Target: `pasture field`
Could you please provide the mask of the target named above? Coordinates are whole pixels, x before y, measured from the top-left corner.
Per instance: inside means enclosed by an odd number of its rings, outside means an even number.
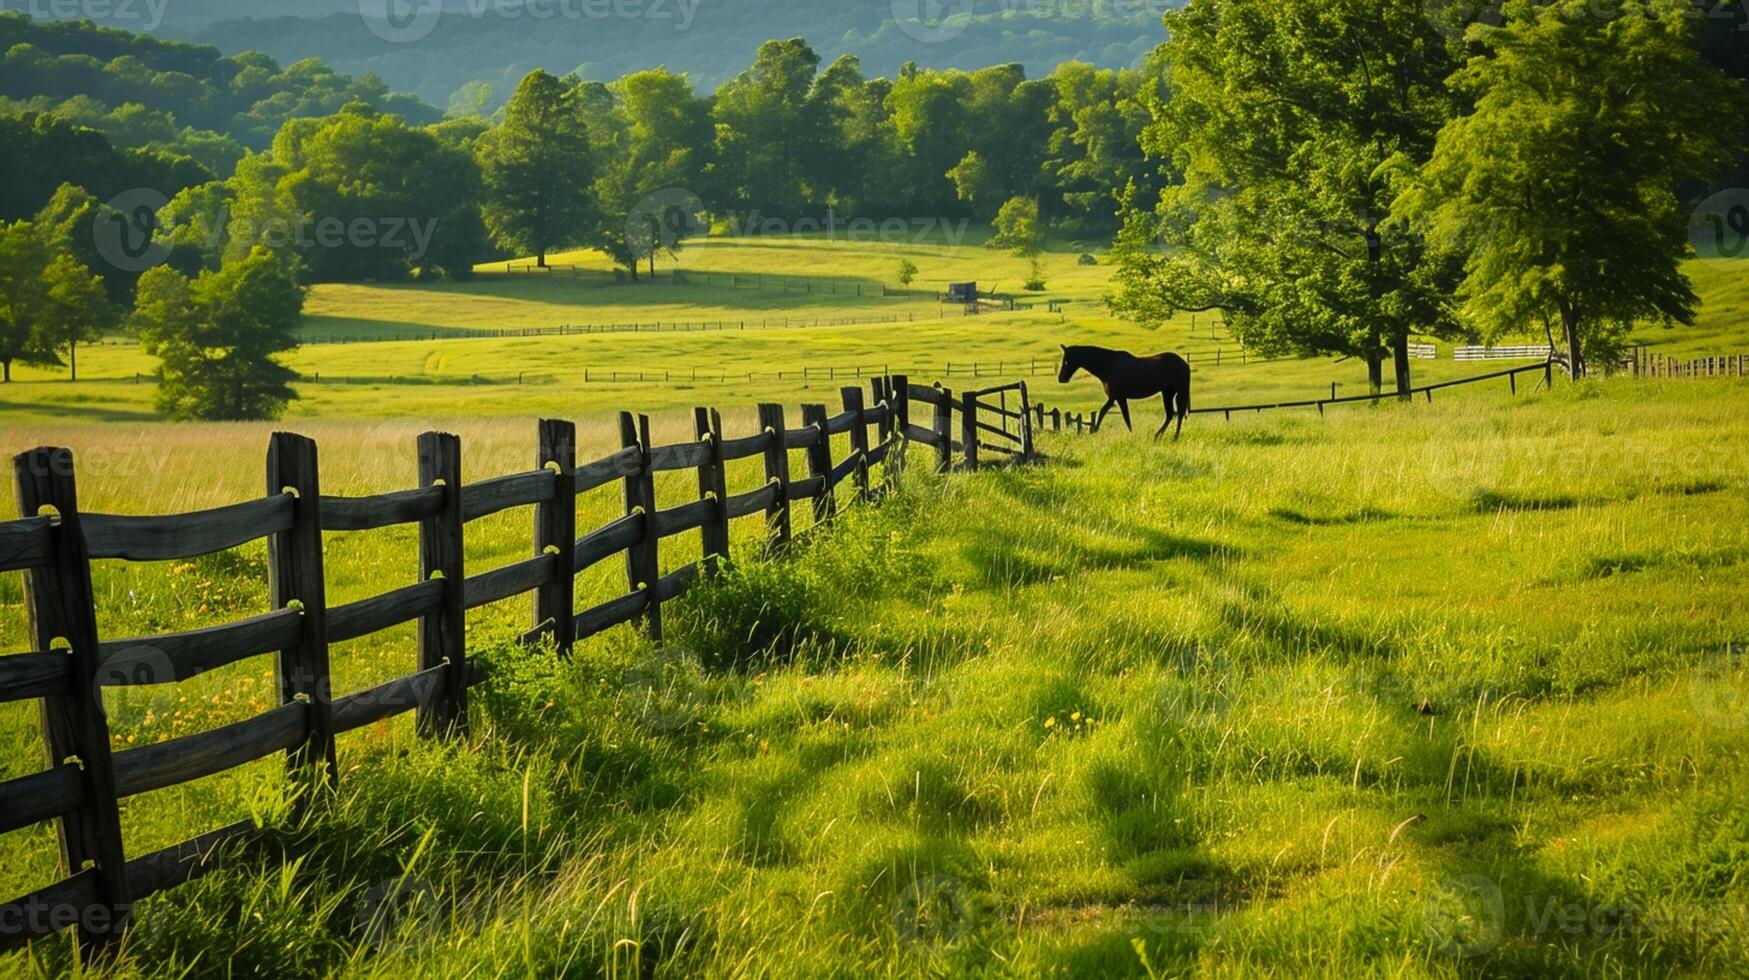
[[[526,609],[482,609],[469,630],[494,667],[467,746],[422,745],[394,723],[343,740],[341,795],[308,824],[289,818],[272,762],[125,804],[130,848],[145,848],[253,813],[270,833],[232,868],[148,902],[116,976],[862,976],[866,975],[1337,976],[1727,976],[1748,970],[1745,791],[1748,787],[1749,383],[1614,381],[1520,394],[1473,388],[1429,404],[1197,421],[1175,445],[1119,433],[1046,439],[1051,465],[946,478],[914,468],[882,507],[853,510],[788,562],[753,564],[673,605],[668,648],[656,651],[625,628],[587,643],[569,664],[501,642]],[[261,556],[244,551],[169,568],[101,569],[98,587],[105,631],[173,629],[252,610],[264,592]],[[258,662],[111,706],[126,742],[204,727],[267,706],[269,669]],[[335,600],[398,581],[414,567],[410,541],[374,532],[329,540]],[[180,450],[151,482],[153,504],[251,492],[210,473],[261,451],[260,426],[209,454]],[[0,838],[0,888],[18,891],[54,876],[47,827]],[[411,638],[392,638],[336,655],[347,689],[410,664]],[[404,484],[403,451],[325,456],[347,488]],[[66,968],[66,946],[45,942],[0,964],[9,976]],[[509,517],[502,540],[469,537],[469,563],[515,557],[524,515]],[[472,446],[526,447],[530,431],[484,420]],[[0,716],[7,745],[33,744],[35,716],[13,706]],[[0,591],[6,647],[19,639],[16,575]],[[84,480],[96,508],[126,501],[112,478]],[[36,765],[28,752],[7,754],[5,776]]]
[[[1508,393],[1505,380],[1439,393],[1433,402],[1191,419],[1180,442],[1150,442],[1159,406],[1138,405],[1137,433],[1045,437],[1049,466],[943,477],[914,466],[880,508],[853,509],[782,563],[751,562],[670,606],[665,649],[620,628],[584,644],[570,663],[508,642],[530,615],[523,600],[469,613],[470,646],[493,664],[466,746],[420,743],[405,718],[342,739],[342,790],[306,821],[293,817],[276,759],[123,803],[127,849],[137,854],[249,816],[268,832],[228,870],[145,903],[114,976],[1392,976],[1727,976],[1749,972],[1749,821],[1740,802],[1749,786],[1749,382],[1604,380]],[[961,317],[915,301],[690,285],[613,286],[598,256],[583,279],[486,276],[465,285],[317,288],[310,329],[346,335],[613,322],[876,315],[916,306],[916,322],[737,331],[311,344],[288,358],[310,381],[281,423],[163,424],[151,414],[150,358],[125,343],[80,351],[81,381],[29,370],[0,392],[0,452],[63,444],[77,452],[82,507],[115,513],[177,513],[259,496],[268,433],[289,427],[319,441],[324,493],[361,495],[414,485],[414,436],[435,427],[460,434],[467,481],[530,468],[538,415],[578,419],[581,459],[618,448],[613,411],[650,411],[660,443],[690,438],[692,405],[723,407],[730,436],[752,432],[754,401],[837,403],[837,368],[884,366],[927,384],[949,362],[1041,366],[1033,395],[1084,412],[1102,401],[1091,381],[1054,384],[1058,342],[1194,352],[1197,407],[1364,392],[1364,366],[1322,359],[1235,363],[1207,317],[1148,332],[1104,315],[1108,267],[1077,265],[1073,249],[1051,254],[1046,278],[1068,309]],[[267,612],[265,548],[257,545],[181,563],[101,564],[93,571],[103,635],[139,637]],[[978,247],[713,239],[687,245],[686,269],[881,282],[905,254],[922,268],[918,289],[971,278],[1013,289],[1026,263]],[[145,744],[258,714],[278,697],[267,657],[176,685],[105,692],[118,747]],[[327,536],[328,601],[340,604],[415,580],[418,536],[406,528]],[[1749,276],[1693,263],[1705,307],[1696,328],[1640,335],[1674,357],[1749,351]],[[412,625],[334,649],[340,693],[407,672],[417,649]],[[52,825],[0,836],[0,893],[17,895],[58,877]],[[468,525],[469,569],[526,558],[530,513],[523,508]],[[41,767],[35,707],[0,705],[0,780]],[[0,976],[56,975],[72,969],[70,944],[49,940],[0,960]],[[26,648],[20,575],[0,574],[0,651]],[[619,593],[624,569],[609,561],[578,580],[582,605]],[[580,498],[579,529],[599,527],[622,508],[612,486]],[[1457,363],[1416,361],[1418,383],[1508,367]],[[669,371],[665,383],[581,381],[584,371]],[[663,507],[697,495],[690,472],[657,479]],[[731,493],[763,482],[756,460],[731,464]],[[667,568],[696,558],[696,541],[664,542]]]
[[[678,417],[697,404],[730,406],[805,396],[831,402],[844,375],[887,369],[956,386],[974,361],[990,378],[1035,368],[1038,395],[1077,410],[1095,409],[1102,400],[1090,384],[1057,391],[1049,375],[1060,343],[1085,343],[1143,351],[1175,350],[1191,353],[1200,406],[1316,397],[1336,382],[1342,395],[1366,391],[1364,364],[1315,357],[1262,363],[1243,357],[1212,316],[1183,317],[1155,332],[1112,318],[1103,309],[1111,269],[1077,264],[1078,251],[1061,244],[1045,258],[1048,292],[1020,297],[1067,303],[1060,315],[1037,310],[967,317],[931,302],[826,294],[827,284],[891,285],[898,260],[908,258],[922,270],[914,288],[932,291],[966,278],[1013,293],[1026,272],[1026,261],[968,242],[900,245],[801,238],[711,239],[691,243],[680,253],[682,267],[697,273],[777,276],[818,285],[814,293],[669,283],[615,286],[604,258],[589,252],[554,257],[554,264],[584,266],[586,279],[512,277],[487,266],[473,283],[314,287],[307,307],[310,338],[429,335],[469,328],[506,329],[616,323],[749,323],[745,332],[636,333],[308,344],[285,357],[306,378],[287,414],[290,421],[417,418],[435,424],[482,417],[587,417],[628,409]],[[17,382],[0,388],[1,449],[53,435],[78,450],[85,423],[151,424],[154,360],[130,343],[114,341],[79,351],[80,382],[67,384],[65,369],[16,368]],[[1662,353],[1683,357],[1749,352],[1749,260],[1735,263],[1692,262],[1688,270],[1704,300],[1699,322],[1692,328],[1642,330],[1637,337]],[[1441,359],[1415,362],[1417,382],[1462,378],[1484,369],[1450,360],[1450,344],[1441,343]],[[915,320],[830,326],[774,326],[783,318],[829,321],[912,315]]]

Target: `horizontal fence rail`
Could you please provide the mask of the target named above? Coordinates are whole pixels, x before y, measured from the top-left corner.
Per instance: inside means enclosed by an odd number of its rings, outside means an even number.
[[[41,448],[14,459],[22,519],[0,522],[0,571],[22,571],[33,651],[0,656],[0,702],[41,701],[48,763],[42,771],[0,782],[0,833],[56,820],[66,878],[0,906],[0,923],[23,924],[0,932],[0,952],[72,925],[86,950],[100,952],[123,934],[133,902],[207,873],[251,826],[245,821],[133,859],[123,852],[121,800],[282,754],[289,780],[330,788],[339,781],[335,737],[410,712],[423,737],[453,737],[466,730],[468,688],[482,680],[465,647],[465,610],[530,594],[533,608],[525,643],[548,639],[566,656],[577,641],[634,620],[659,641],[662,606],[729,559],[729,523],[762,516],[766,555],[780,555],[795,535],[790,505],[808,500],[817,524],[835,515],[846,481],[858,500],[875,500],[902,469],[910,442],[934,449],[939,469],[978,469],[980,449],[998,454],[997,464],[1033,460],[1033,413],[1024,382],[962,393],[884,375],[840,391],[840,412],[812,403],[791,419],[780,405],[760,404],[758,432],[726,439],[719,413],[698,408],[693,442],[653,445],[647,416],[620,415],[622,449],[579,464],[572,422],[541,420],[535,470],[463,484],[460,439],[436,432],[418,437],[418,487],[368,496],[323,495],[315,442],[287,432],[271,437],[264,497],[197,513],[151,517],[80,513],[70,450]],[[89,569],[93,560],[168,561],[221,551],[266,539],[271,611],[235,622],[151,636],[102,639]],[[119,751],[113,749],[102,689],[174,684],[253,657],[275,655],[281,703],[265,713],[213,729]],[[323,532],[364,532],[400,526],[417,528],[419,578],[367,598],[330,606],[325,595]],[[330,647],[409,622],[419,623],[416,671],[364,690],[333,696]],[[530,557],[482,572],[466,569],[461,544],[465,524],[521,506],[535,510]],[[587,609],[574,609],[576,575],[616,556],[626,564],[625,591]],[[575,528],[579,496],[617,485],[624,514],[592,531]],[[660,541],[700,530],[701,557],[675,570],[659,567]],[[688,470],[697,473],[697,496],[665,505],[656,499],[654,474]],[[727,494],[726,463],[755,459],[762,461],[765,483],[742,494]],[[832,436],[847,436],[849,455],[834,460]],[[791,452],[805,455],[806,473],[791,473]],[[928,426],[912,424],[912,406],[927,410]],[[77,914],[35,915],[44,908]]]
[[[1321,415],[1327,407],[1363,403],[1375,403],[1386,400],[1408,400],[1419,394],[1431,401],[1435,391],[1506,378],[1514,395],[1518,388],[1518,375],[1528,373],[1542,374],[1544,386],[1552,386],[1555,361],[1546,362],[1396,391],[1350,396],[1336,396],[1334,383],[1331,396],[1326,398],[1240,405],[1193,408],[1187,414],[1219,414],[1229,421],[1234,413],[1258,413],[1279,409],[1316,408]],[[1043,403],[1034,403],[1031,408],[1033,423],[1039,430],[1083,432],[1098,431],[1099,420],[1092,414],[1065,412],[1059,409],[1047,409]]]

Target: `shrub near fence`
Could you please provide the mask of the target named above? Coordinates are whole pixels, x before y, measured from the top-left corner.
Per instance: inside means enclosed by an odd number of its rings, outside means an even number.
[[[804,405],[799,428],[789,428],[781,405],[760,405],[758,433],[726,439],[718,412],[695,409],[695,442],[652,446],[647,417],[620,414],[621,450],[579,465],[573,424],[540,421],[536,470],[463,485],[462,445],[454,435],[430,432],[418,438],[418,487],[361,498],[322,495],[316,443],[293,433],[274,434],[267,452],[267,496],[227,507],[158,518],[80,512],[72,452],[58,448],[35,449],[14,459],[22,519],[0,523],[0,572],[23,570],[32,652],[0,657],[0,702],[41,701],[48,768],[0,784],[0,833],[55,819],[66,878],[0,906],[0,951],[73,926],[87,952],[97,952],[121,936],[133,902],[199,876],[216,867],[225,846],[254,829],[246,820],[131,859],[123,851],[120,799],[214,775],[283,752],[289,779],[315,786],[337,782],[336,741],[339,736],[411,710],[423,737],[451,737],[466,729],[468,689],[481,679],[468,656],[464,612],[532,592],[532,623],[524,642],[550,637],[560,651],[618,624],[638,621],[653,639],[661,636],[661,606],[728,558],[730,521],[763,514],[768,554],[780,553],[792,538],[790,504],[812,499],[816,519],[836,510],[836,488],[850,480],[858,500],[879,495],[870,468],[896,474],[912,441],[935,449],[938,468],[978,468],[980,448],[1022,463],[1035,457],[1024,383],[956,395],[897,376],[874,379],[868,404],[861,388],[842,389],[843,411],[829,417],[823,404]],[[106,640],[98,623],[90,573],[93,560],[172,561],[229,549],[267,539],[271,612],[230,624],[136,639]],[[280,707],[217,729],[114,753],[101,693],[104,687],[175,683],[253,656],[277,655]],[[370,531],[417,524],[420,564],[417,581],[374,597],[332,607],[326,602],[323,531]],[[417,620],[418,668],[410,674],[339,698],[331,697],[330,646]],[[461,549],[464,524],[516,507],[536,508],[530,558],[469,575]],[[575,579],[581,572],[615,556],[625,561],[627,591],[597,606],[575,610]],[[624,516],[579,537],[575,525],[579,495],[618,485]],[[701,529],[701,559],[664,575],[657,561],[661,539]],[[696,470],[698,497],[664,510],[655,497],[656,472]],[[747,493],[727,495],[726,461],[762,458],[767,483]],[[831,436],[848,434],[851,451],[843,461],[832,460]],[[929,426],[911,424],[913,403],[932,409]],[[791,474],[790,451],[804,450],[806,476]],[[953,439],[956,409],[963,436]]]

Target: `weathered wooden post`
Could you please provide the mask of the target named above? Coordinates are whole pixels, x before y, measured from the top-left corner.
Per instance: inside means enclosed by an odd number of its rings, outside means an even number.
[[[892,405],[894,421],[894,430],[898,440],[888,457],[888,473],[896,480],[903,470],[909,445],[910,411],[909,381],[907,375],[894,375],[892,379]]]
[[[852,452],[857,461],[853,471],[853,477],[859,499],[866,501],[870,496],[868,461],[869,441],[867,427],[864,420],[864,400],[861,388],[848,387],[841,389],[842,403],[845,411],[854,415],[849,433]]]
[[[817,441],[807,449],[806,458],[809,477],[820,479],[821,493],[814,500],[814,518],[816,524],[824,523],[832,519],[836,512],[835,492],[830,482],[833,466],[827,413],[824,404],[811,404],[802,406],[802,421],[805,426],[813,427],[817,433]]]
[[[952,417],[953,393],[938,383],[935,386],[937,400],[933,406],[932,428],[936,441],[937,472],[944,473],[951,471],[952,461]]]
[[[790,543],[792,532],[788,500],[789,480],[789,464],[788,451],[785,446],[783,409],[779,404],[763,403],[758,406],[758,422],[767,439],[764,460],[767,485],[774,488],[774,496],[766,511],[768,534],[767,553],[779,553]]]
[[[538,504],[535,513],[534,549],[537,555],[553,554],[555,562],[552,578],[534,591],[532,618],[535,631],[550,629],[558,654],[569,657],[574,641],[575,621],[574,598],[576,526],[576,473],[575,428],[571,422],[560,420],[540,420],[537,467],[552,471],[556,478],[554,498],[550,501]]]
[[[962,451],[965,469],[976,472],[979,464],[978,442],[979,438],[978,427],[978,401],[976,392],[967,392],[962,395],[961,409],[962,415],[961,423],[962,429]]]
[[[308,740],[288,752],[288,766],[296,772],[338,783],[332,701],[333,697],[327,630],[317,445],[302,435],[282,432],[271,435],[267,459],[266,492],[270,497],[289,492],[295,495],[291,528],[269,536],[267,543],[271,608],[278,611],[296,604],[300,610],[300,633],[296,643],[280,652],[278,670],[281,704],[305,701],[309,723]]]
[[[1023,380],[1019,385],[1019,393],[1021,405],[1020,409],[1022,433],[1022,460],[1030,460],[1035,457],[1033,423],[1027,384]]]
[[[465,731],[468,680],[465,647],[465,625],[461,485],[461,452],[459,438],[449,433],[426,432],[418,438],[420,487],[442,486],[443,492],[438,512],[422,520],[419,526],[421,581],[440,580],[442,600],[439,609],[421,618],[419,625],[419,670],[445,667],[436,695],[418,708],[416,728],[425,737],[458,735]]]
[[[698,480],[701,499],[712,499],[716,503],[701,530],[704,567],[709,572],[717,571],[729,558],[729,525],[726,507],[727,494],[725,465],[722,449],[722,429],[720,417],[716,411],[699,407],[694,410],[695,434],[699,440],[709,444],[708,458],[698,469]]]
[[[620,412],[619,419],[622,448],[637,448],[636,458],[623,480],[624,509],[627,515],[642,514],[641,537],[626,550],[626,564],[629,592],[644,592],[649,599],[642,617],[646,633],[652,640],[659,643],[662,637],[660,612],[656,589],[659,576],[659,539],[655,522],[656,511],[653,478],[650,462],[649,421],[647,416],[634,416],[628,412]]]
[[[64,642],[68,664],[66,692],[43,698],[41,716],[47,763],[51,770],[71,765],[81,781],[80,801],[57,820],[63,867],[70,876],[91,869],[94,906],[79,922],[78,944],[89,955],[101,954],[124,932],[131,909],[107,721],[101,696],[98,662],[98,635],[88,556],[80,524],[72,451],[63,448],[39,448],[14,458],[16,493],[22,517],[39,517],[49,507],[59,519],[50,528],[48,565],[24,572],[24,597],[32,648],[48,653]]]

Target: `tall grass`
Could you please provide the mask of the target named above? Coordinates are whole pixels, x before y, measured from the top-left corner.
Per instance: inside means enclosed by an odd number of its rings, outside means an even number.
[[[1257,976],[1729,976],[1746,972],[1748,722],[1749,577],[1749,384],[1604,382],[1521,396],[1476,391],[1426,405],[1196,421],[1177,444],[1118,434],[1046,440],[1051,466],[942,478],[915,469],[883,507],[850,511],[779,564],[747,564],[674,604],[662,650],[622,629],[586,644],[570,662],[505,642],[511,623],[474,622],[472,641],[493,666],[466,745],[420,744],[392,725],[345,739],[340,794],[300,822],[265,773],[202,783],[167,807],[145,798],[127,811],[133,835],[177,837],[244,806],[267,830],[222,873],[148,901],[114,976],[792,976],[938,975]],[[1,838],[9,887],[42,883],[49,835]],[[70,945],[56,939],[0,963],[0,973],[68,971]]]

